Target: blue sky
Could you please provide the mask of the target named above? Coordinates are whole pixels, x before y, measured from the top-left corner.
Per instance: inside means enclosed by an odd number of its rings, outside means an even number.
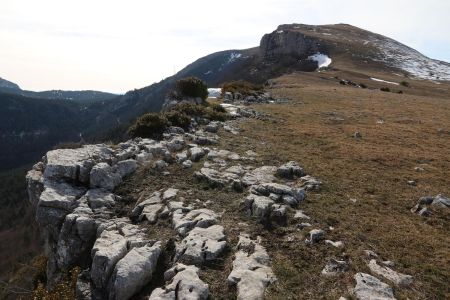
[[[0,0],[0,77],[16,82],[23,88],[33,90],[60,89],[92,89],[122,93],[128,90],[145,86],[171,75],[199,57],[221,50],[246,48],[258,45],[263,34],[274,30],[279,24],[292,23],[317,24],[347,23],[388,36],[408,45],[433,58],[450,61],[450,1],[442,0],[415,1],[397,0],[360,1],[352,0],[269,0],[249,1],[239,0],[217,1],[194,0],[190,1],[174,0],[157,1],[137,0],[122,1],[116,0],[82,0],[74,1],[52,0]]]

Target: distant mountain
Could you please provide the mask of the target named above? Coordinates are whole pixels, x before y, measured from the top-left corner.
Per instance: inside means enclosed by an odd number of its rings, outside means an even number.
[[[7,80],[4,79],[0,77],[0,89],[3,90],[8,90],[15,91],[20,90],[20,87],[16,84]]]
[[[84,103],[88,103],[92,102],[108,100],[117,97],[117,95],[109,93],[97,91],[89,90],[75,91],[53,90],[37,92],[33,91],[23,90],[16,84],[7,80],[0,78],[0,92],[16,94],[28,97],[47,99],[61,99],[74,101]]]
[[[80,134],[95,118],[96,112],[87,108],[82,105],[72,101],[61,99],[50,99],[30,98],[15,94],[5,93],[0,93],[0,170],[3,170],[26,164],[37,160],[50,148],[59,143],[64,142],[80,141]]]
[[[450,64],[445,62],[431,59],[411,48],[387,37],[346,24],[326,25],[318,26],[299,24],[280,25],[274,32],[263,35],[259,47],[242,50],[228,50],[211,54],[197,60],[189,65],[173,76],[147,87],[131,91],[126,94],[104,104],[98,119],[99,124],[110,126],[126,123],[146,111],[159,111],[163,104],[167,93],[173,86],[176,80],[188,76],[195,76],[201,78],[211,87],[215,87],[226,81],[242,79],[257,83],[263,83],[267,80],[288,73],[299,71],[314,71],[318,68],[317,55],[320,54],[331,61],[330,67],[353,71],[370,72],[368,71],[387,72],[420,79],[439,80],[450,80]],[[99,130],[97,126],[93,131]]]
[[[177,80],[189,76],[196,76],[203,80],[211,87],[216,87],[226,81],[243,79],[256,83],[263,83],[270,79],[288,73],[303,71],[316,71],[320,65],[326,65],[330,68],[362,73],[369,77],[375,73],[430,80],[450,80],[450,64],[428,58],[415,50],[387,37],[345,24],[316,26],[300,24],[279,25],[276,30],[263,36],[258,47],[241,50],[227,50],[208,55],[190,64],[176,74],[150,86],[130,91],[123,95],[117,95],[93,91],[56,91],[34,92],[21,90],[19,86],[4,79],[0,79],[0,90],[10,94],[0,93],[0,141],[2,145],[0,152],[0,168],[19,164],[23,158],[23,163],[28,163],[57,143],[64,141],[78,141],[80,133],[87,138],[98,140],[120,136],[135,118],[148,111],[160,111],[167,95]]]

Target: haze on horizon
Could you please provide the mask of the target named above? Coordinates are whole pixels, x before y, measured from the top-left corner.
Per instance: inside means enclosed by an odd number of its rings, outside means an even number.
[[[53,89],[78,90],[92,89],[120,93],[149,85],[173,74],[198,58],[217,51],[232,49],[242,49],[257,46],[263,34],[274,31],[279,24],[298,23],[318,25],[340,23],[346,23],[394,38],[432,58],[450,61],[450,36],[447,31],[450,26],[450,1],[431,0],[427,1],[386,0],[361,2],[356,0],[339,1],[311,0],[209,1],[201,0],[193,1],[169,0],[162,2],[135,0],[126,2],[117,0],[75,1],[39,0],[0,0],[0,77],[17,83],[24,89],[39,91]]]

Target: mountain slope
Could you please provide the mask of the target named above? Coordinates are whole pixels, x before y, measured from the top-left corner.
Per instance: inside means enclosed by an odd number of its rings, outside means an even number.
[[[102,101],[111,99],[117,96],[117,95],[109,93],[97,91],[89,90],[75,91],[53,90],[44,91],[38,92],[33,91],[23,90],[16,84],[7,80],[0,78],[0,92],[16,94],[21,96],[38,98],[47,99],[58,99],[71,100],[76,102],[85,103],[89,103],[98,101]]]
[[[41,157],[44,152],[55,145],[61,142],[80,141],[80,134],[93,118],[92,111],[83,106],[68,100],[53,100],[47,99],[31,98],[13,94],[0,93],[0,145],[0,171],[29,163]]]
[[[274,31],[263,36],[258,47],[242,50],[231,50],[214,53],[197,60],[174,75],[150,86],[132,91],[105,104],[102,109],[101,124],[112,126],[127,122],[146,111],[157,111],[161,109],[166,94],[172,87],[175,81],[186,76],[196,76],[206,81],[209,86],[217,86],[226,81],[242,79],[258,83],[262,83],[271,78],[298,71],[315,71],[319,65],[309,57],[321,52],[332,59],[331,67],[354,72],[384,74],[406,76],[419,79],[450,80],[450,63],[430,59],[416,51],[392,39],[346,24],[316,26],[300,24],[281,25]]]

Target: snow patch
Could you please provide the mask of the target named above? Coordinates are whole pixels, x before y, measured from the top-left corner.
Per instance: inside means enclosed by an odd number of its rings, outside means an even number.
[[[231,63],[232,63],[243,56],[242,55],[241,53],[233,52],[230,55],[230,56],[228,60],[228,64]]]
[[[331,58],[324,54],[318,53],[315,54],[308,57],[309,61],[310,60],[316,61],[318,64],[318,68],[328,67],[331,63],[332,62]]]
[[[421,79],[438,80],[450,80],[450,63],[445,62],[429,58],[417,51],[407,46],[388,38],[377,38],[372,41],[379,49],[381,53],[378,58],[373,60],[383,62],[393,67],[401,69],[409,73],[413,76]]]
[[[277,33],[280,34],[284,32],[283,30],[278,30]]]
[[[395,85],[399,85],[399,83],[388,81],[376,78],[371,77],[370,79],[374,81],[386,83]]]
[[[212,70],[210,70],[206,72],[205,71],[204,75],[208,75],[213,73]]]
[[[211,98],[216,98],[220,97],[222,90],[221,88],[208,88],[208,97]]]

